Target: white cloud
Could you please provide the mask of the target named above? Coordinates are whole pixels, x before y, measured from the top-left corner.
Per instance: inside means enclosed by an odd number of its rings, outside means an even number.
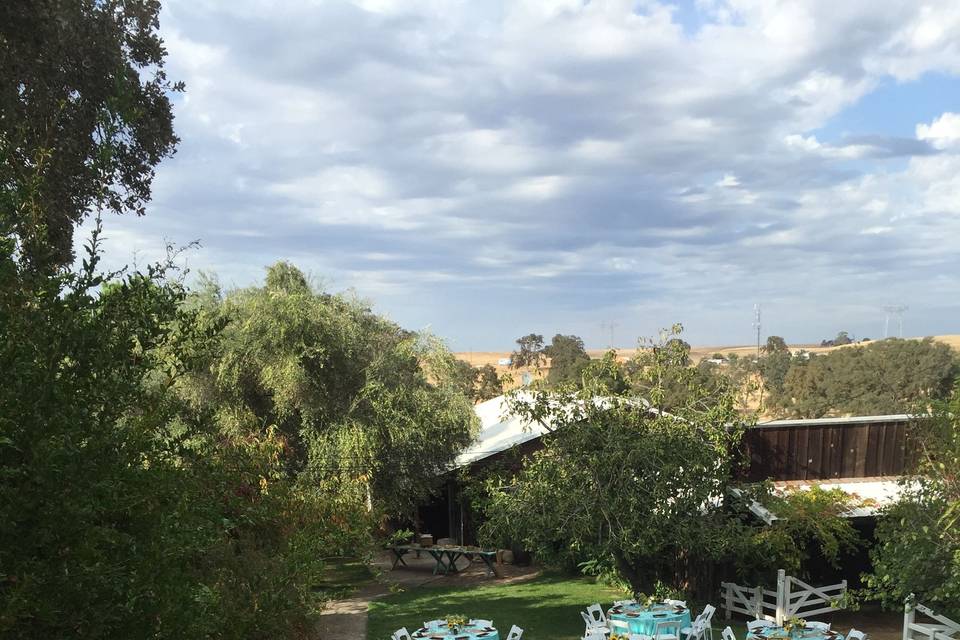
[[[509,341],[517,322],[548,316],[556,329],[584,310],[646,306],[682,321],[693,297],[706,309],[766,296],[801,310],[789,316],[801,332],[821,321],[804,311],[814,282],[835,282],[818,301],[848,309],[899,288],[919,298],[945,299],[944,290],[921,286],[958,266],[942,240],[960,232],[960,116],[950,111],[928,123],[901,122],[852,138],[828,133],[834,118],[882,85],[909,92],[909,81],[925,73],[960,74],[960,4],[947,0],[915,4],[891,0],[696,0],[699,24],[679,24],[690,13],[656,0],[490,0],[359,0],[343,2],[173,0],[165,5],[161,27],[170,51],[169,74],[187,82],[187,93],[177,104],[178,155],[159,169],[150,216],[111,223],[133,236],[111,248],[204,238],[198,260],[241,285],[260,275],[259,265],[284,257],[302,261],[340,285],[357,287],[410,327],[433,323],[437,330]],[[905,126],[917,128],[909,146],[888,138]],[[511,309],[511,315],[477,322],[490,308]]]
[[[960,114],[948,112],[943,114],[928,125],[921,123],[916,126],[916,134],[918,139],[928,141],[935,147],[939,149],[945,149],[957,146],[960,141]]]

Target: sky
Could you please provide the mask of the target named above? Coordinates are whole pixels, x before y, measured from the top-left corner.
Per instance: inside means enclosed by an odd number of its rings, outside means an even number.
[[[577,334],[593,347],[621,346],[679,321],[693,345],[748,344],[754,340],[754,304],[762,305],[762,335],[780,335],[793,343],[820,341],[844,329],[857,337],[883,337],[885,304],[905,304],[904,335],[960,333],[960,2],[946,1],[613,0],[363,0],[347,1],[169,0],[161,13],[161,32],[168,50],[168,76],[186,82],[186,93],[173,97],[180,150],[158,168],[148,215],[106,219],[108,264],[140,263],[160,257],[166,242],[201,244],[184,258],[193,273],[214,272],[226,289],[261,283],[265,266],[282,259],[298,265],[327,291],[353,291],[405,328],[430,330],[458,351],[509,350],[521,334]]]

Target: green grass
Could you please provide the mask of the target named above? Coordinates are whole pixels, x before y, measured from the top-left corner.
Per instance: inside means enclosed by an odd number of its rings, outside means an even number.
[[[513,623],[523,628],[525,640],[572,640],[582,638],[584,625],[578,612],[596,601],[607,606],[620,596],[614,591],[597,583],[591,578],[573,578],[558,576],[544,576],[528,582],[508,585],[442,587],[436,588],[424,587],[391,595],[370,603],[367,640],[386,640],[399,627],[407,627],[411,632],[425,621],[444,617],[449,614],[461,614],[471,618],[491,619],[504,639]]]
[[[340,599],[348,596],[361,587],[372,582],[374,576],[368,564],[361,560],[353,558],[333,558],[326,561],[322,580],[313,586],[314,592],[320,593],[326,599]]]

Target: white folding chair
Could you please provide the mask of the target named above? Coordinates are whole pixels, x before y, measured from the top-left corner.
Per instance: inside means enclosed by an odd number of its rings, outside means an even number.
[[[598,627],[596,628],[588,628],[585,632],[585,634],[582,640],[606,640],[607,637],[606,633],[609,633],[609,628],[606,632],[602,629]]]
[[[493,620],[477,619],[471,619],[469,624],[484,627],[493,627]]]
[[[686,608],[687,606],[685,601],[670,599],[664,599],[664,603],[668,605]]]
[[[616,601],[614,602],[614,606],[625,606],[632,605],[636,603],[636,600],[632,599],[627,599],[629,600],[622,600]]]
[[[748,632],[753,632],[759,629],[761,629],[775,626],[774,622],[768,620],[762,619],[757,620],[751,620],[747,622],[747,628]]]
[[[818,621],[806,621],[806,628],[819,630],[824,631],[829,631],[831,628],[831,624],[826,622]]]
[[[868,635],[865,633],[852,627],[846,636],[846,640],[868,640]]]
[[[730,626],[727,626],[722,632],[722,640],[737,640],[736,636]]]
[[[654,635],[655,640],[680,640],[680,622],[676,620],[666,620],[662,621],[658,621],[655,626]]]
[[[600,604],[594,604],[587,607],[586,611],[596,627],[601,625],[606,626],[607,620],[604,612]]]
[[[513,625],[508,634],[506,640],[520,640],[524,630],[516,625]]]
[[[614,635],[630,635],[632,632],[628,622],[611,618],[608,621],[608,627]]]
[[[706,636],[709,640],[713,640],[712,631],[712,620],[717,608],[710,604],[706,604],[702,613],[701,613],[704,623]]]
[[[411,636],[408,631],[405,627],[399,629],[392,634],[392,640],[412,640]]]
[[[439,619],[434,619],[436,620],[428,621],[424,622],[424,627],[430,628],[434,628],[441,625],[441,623],[443,623],[446,621]]]
[[[581,611],[580,613],[585,625],[585,637],[593,636],[604,637],[610,633],[610,631],[605,622],[601,623],[596,623],[591,616],[585,611]]]
[[[702,614],[693,621],[689,627],[685,627],[680,630],[680,637],[686,640],[706,640],[706,623]]]

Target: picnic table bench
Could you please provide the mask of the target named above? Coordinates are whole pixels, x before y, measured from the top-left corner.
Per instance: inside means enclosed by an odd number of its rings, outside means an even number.
[[[496,558],[496,552],[457,546],[437,546],[425,547],[417,545],[390,545],[386,547],[394,554],[392,569],[396,568],[399,563],[407,567],[404,556],[411,552],[416,552],[419,557],[419,552],[426,552],[436,561],[433,571],[434,575],[441,573],[445,575],[459,571],[456,562],[461,557],[469,560],[471,564],[479,559],[485,564],[488,575],[495,575],[494,562]]]

